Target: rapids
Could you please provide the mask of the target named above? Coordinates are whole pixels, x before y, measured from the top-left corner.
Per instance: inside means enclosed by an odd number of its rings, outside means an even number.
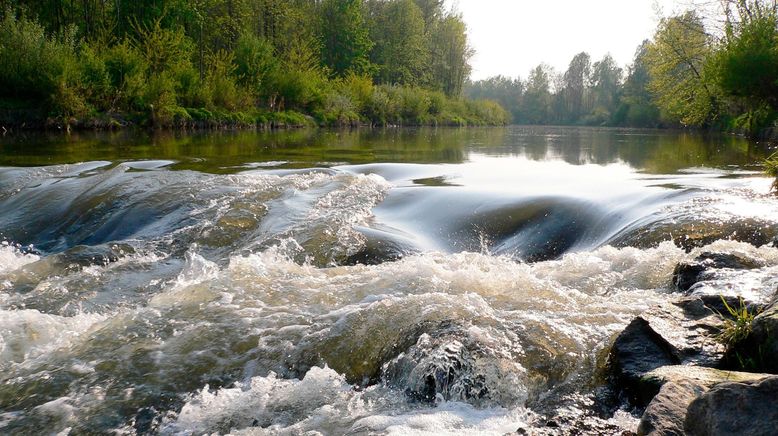
[[[636,315],[671,298],[674,265],[708,251],[744,254],[764,266],[746,273],[722,274],[695,292],[733,292],[766,302],[778,285],[778,250],[771,245],[778,232],[778,200],[768,194],[770,183],[754,164],[769,151],[742,139],[649,131],[510,127],[505,129],[333,132],[246,133],[143,138],[129,135],[5,138],[0,143],[0,430],[10,434],[156,433],[173,434],[502,434],[523,429],[544,429],[549,415],[594,416],[593,398],[603,384],[601,370],[610,340]],[[625,409],[602,419],[615,428],[634,430],[638,421]]]

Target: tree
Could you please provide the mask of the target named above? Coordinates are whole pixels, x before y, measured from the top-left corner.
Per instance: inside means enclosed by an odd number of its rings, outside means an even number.
[[[480,100],[490,100],[497,101],[504,108],[509,111],[514,122],[518,122],[521,118],[521,102],[524,90],[524,84],[519,77],[513,79],[503,76],[495,76],[487,79],[469,83],[466,87],[465,94],[468,98]]]
[[[768,105],[774,108],[778,107],[778,23],[774,4],[771,6],[759,1],[741,1],[734,5],[736,12],[729,10],[724,41],[716,59],[719,83],[723,92],[728,96],[738,99],[742,99],[744,104],[750,107],[758,107]]]
[[[471,68],[469,62],[474,52],[468,44],[467,37],[467,28],[461,16],[452,14],[445,17],[438,23],[431,35],[431,72],[430,83],[431,87],[441,90],[451,97],[460,97],[466,80],[470,76]]]
[[[659,124],[660,120],[659,110],[654,103],[649,89],[650,76],[646,60],[650,41],[646,40],[637,48],[633,62],[629,67],[627,77],[622,87],[621,105],[615,123],[634,127],[655,126]]]
[[[529,124],[542,124],[547,122],[549,118],[549,106],[551,101],[550,80],[552,73],[551,68],[545,64],[541,64],[534,68],[529,74],[524,95],[524,120]]]
[[[431,27],[434,23],[439,21],[444,15],[444,0],[414,0],[422,13],[426,27]]]
[[[584,98],[589,77],[591,70],[591,65],[590,56],[585,52],[581,52],[572,59],[567,70],[564,74],[563,79],[563,84],[562,97],[564,101],[566,113],[564,117],[566,121],[573,122],[577,121],[584,113]]]
[[[655,96],[657,105],[669,115],[686,125],[697,126],[711,125],[719,115],[718,93],[713,79],[707,67],[708,60],[713,50],[710,36],[706,32],[702,21],[696,13],[691,11],[684,14],[662,20],[652,42],[648,47],[646,61],[651,76],[650,87]]]
[[[342,76],[349,72],[359,74],[368,73],[372,69],[369,59],[369,55],[373,46],[365,20],[362,0],[324,0],[321,5],[321,26],[322,60],[325,66],[329,67],[335,74]]]
[[[413,0],[397,0],[389,2],[377,2],[371,12],[371,38],[375,44],[370,59],[377,69],[376,77],[379,82],[392,84],[397,83],[416,85],[422,81],[429,56],[425,39],[425,25],[422,12]]]
[[[599,124],[607,123],[619,102],[619,97],[621,90],[621,80],[623,71],[616,63],[610,54],[606,54],[603,59],[597,62],[593,65],[591,78],[594,109],[594,117]]]

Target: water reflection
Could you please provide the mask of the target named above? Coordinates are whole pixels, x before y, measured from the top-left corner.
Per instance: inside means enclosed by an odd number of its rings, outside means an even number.
[[[766,148],[742,138],[724,135],[705,135],[686,132],[599,128],[538,127],[511,126],[506,128],[452,129],[447,128],[362,130],[333,131],[308,129],[277,132],[141,132],[135,131],[78,133],[70,135],[56,134],[37,134],[10,136],[0,139],[0,166],[33,166],[101,160],[117,161],[154,159],[175,161],[171,169],[188,169],[213,173],[230,173],[243,170],[248,163],[273,162],[271,166],[298,168],[379,162],[414,163],[461,163],[469,160],[472,152],[494,156],[517,156],[535,160],[561,160],[574,165],[624,162],[634,168],[653,174],[666,174],[692,167],[733,168],[754,168],[767,154]]]

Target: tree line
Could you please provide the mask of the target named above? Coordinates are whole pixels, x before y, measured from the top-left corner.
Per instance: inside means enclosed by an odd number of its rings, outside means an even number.
[[[530,72],[526,79],[499,76],[467,84],[466,94],[472,98],[486,98],[498,101],[510,112],[513,122],[525,124],[555,124],[654,127],[684,126],[742,132],[753,136],[776,135],[778,114],[778,29],[776,2],[772,0],[722,0],[719,20],[708,20],[701,12],[692,10],[662,19],[652,39],[646,40],[638,47],[632,64],[623,71],[609,54],[594,63],[586,52],[575,55],[564,73],[558,73],[543,63]]]
[[[0,0],[0,118],[35,112],[56,120],[92,120],[107,123],[137,122],[158,125],[185,125],[194,123],[351,125],[355,124],[454,125],[506,123],[507,113],[495,102],[464,99],[461,93],[470,72],[471,52],[462,15],[445,8],[442,0]]]

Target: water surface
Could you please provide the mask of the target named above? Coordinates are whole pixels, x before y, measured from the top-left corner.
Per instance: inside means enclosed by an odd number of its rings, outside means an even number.
[[[678,262],[711,250],[742,254],[758,259],[764,267],[701,286],[696,292],[730,290],[764,302],[777,285],[778,249],[771,247],[778,219],[778,204],[757,164],[770,150],[740,138],[642,130],[512,127],[503,129],[451,129],[210,133],[197,135],[118,133],[8,137],[0,139],[0,320],[0,430],[15,433],[59,432],[297,434],[315,430],[323,434],[502,433],[545,425],[547,416],[590,414],[591,395],[602,382],[597,375],[611,338],[642,310],[672,299],[671,272]],[[625,411],[607,421],[630,430],[637,422]]]

